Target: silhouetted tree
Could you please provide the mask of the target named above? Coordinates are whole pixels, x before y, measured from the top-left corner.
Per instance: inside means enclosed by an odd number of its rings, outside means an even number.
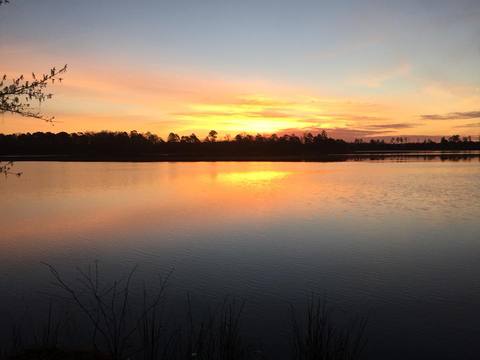
[[[46,117],[38,111],[33,110],[31,104],[34,102],[40,103],[52,97],[52,93],[46,93],[47,84],[53,84],[55,80],[62,81],[61,75],[67,71],[67,64],[60,69],[54,68],[50,69],[49,74],[44,74],[38,78],[32,72],[32,80],[28,81],[21,75],[8,81],[6,73],[1,77],[0,84],[0,114],[9,113],[17,114],[26,117],[31,117],[41,119],[52,123],[55,117]],[[7,175],[11,173],[12,161],[5,164],[0,161],[0,173]],[[8,4],[10,0],[0,0],[0,6],[4,4]],[[19,176],[22,173],[14,173]]]
[[[182,136],[180,142],[185,143],[194,144],[199,143],[201,142],[199,138],[193,133],[191,135],[187,136]]]
[[[179,135],[172,132],[168,135],[167,142],[171,143],[175,143],[180,142],[180,138]]]
[[[328,139],[328,136],[326,131],[324,130],[322,130],[319,136],[320,136],[321,139],[326,140]]]
[[[255,137],[255,142],[258,143],[264,143],[266,139],[265,138],[265,137],[258,133],[257,134]]]
[[[215,142],[217,138],[218,133],[216,132],[218,131],[212,130],[208,133],[207,139],[206,137],[206,141],[211,142]]]
[[[305,133],[303,139],[304,139],[304,143],[307,144],[312,144],[314,141],[314,136],[310,133]]]
[[[448,138],[449,142],[456,143],[460,142],[461,141],[460,139],[460,135],[454,135]]]

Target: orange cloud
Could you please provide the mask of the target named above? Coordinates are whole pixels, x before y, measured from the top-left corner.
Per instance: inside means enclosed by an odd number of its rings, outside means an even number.
[[[32,131],[87,131],[110,130],[127,131],[134,130],[155,132],[164,137],[171,130],[185,135],[194,132],[202,136],[211,129],[216,129],[221,135],[241,132],[262,133],[282,132],[291,129],[330,129],[338,134],[376,134],[381,131],[407,135],[417,129],[427,134],[449,134],[455,131],[452,124],[422,123],[419,114],[442,113],[471,111],[473,103],[479,100],[480,93],[471,88],[450,87],[439,84],[428,84],[419,90],[422,96],[416,93],[390,95],[386,94],[375,95],[332,96],[326,91],[254,78],[236,78],[218,74],[193,72],[183,69],[158,69],[129,67],[125,65],[103,65],[95,61],[78,58],[69,63],[70,69],[63,84],[53,87],[54,99],[42,105],[41,111],[49,115],[55,115],[58,122],[53,126],[31,119],[4,114],[0,123],[0,132],[6,133]],[[360,82],[367,86],[380,86],[389,79],[410,74],[409,64],[403,64],[397,68],[365,77]],[[22,69],[30,68],[23,49],[9,51],[14,56],[17,51],[22,54],[18,64],[8,59],[4,68],[8,74],[20,74]],[[39,57],[34,68],[47,70],[51,59]],[[394,129],[388,124],[409,124]],[[463,125],[457,121],[456,126]]]

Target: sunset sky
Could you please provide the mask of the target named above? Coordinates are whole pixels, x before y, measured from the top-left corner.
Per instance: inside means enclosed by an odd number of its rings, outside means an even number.
[[[0,115],[0,132],[131,130],[155,132],[164,138],[170,132],[204,135],[213,128],[221,134],[302,132],[326,129],[332,136],[348,139],[365,136],[428,136],[456,134],[478,136],[480,132],[480,0],[357,1],[257,0],[136,0],[100,0],[96,1],[64,0],[11,0],[10,4],[0,7],[0,72],[11,76],[47,72],[51,66],[69,66],[64,82],[50,89],[56,96],[41,108],[42,112],[57,117],[55,125],[7,114]]]

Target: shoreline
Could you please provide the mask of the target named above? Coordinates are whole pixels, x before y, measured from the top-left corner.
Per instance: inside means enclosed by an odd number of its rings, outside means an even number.
[[[0,155],[0,161],[13,161],[17,162],[26,161],[50,161],[73,162],[252,162],[337,162],[348,161],[402,159],[413,159],[417,158],[428,159],[471,159],[480,158],[480,151],[476,150],[420,151],[365,151],[352,153],[338,154],[304,155],[286,155],[282,156],[268,155],[254,155],[250,156],[244,155],[195,155],[191,154],[181,155],[170,154],[108,155],[80,154],[70,154],[22,155],[10,155],[6,154]]]

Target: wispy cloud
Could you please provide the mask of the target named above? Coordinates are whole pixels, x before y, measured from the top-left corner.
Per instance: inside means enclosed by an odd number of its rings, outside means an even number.
[[[473,123],[461,125],[455,126],[455,128],[480,128],[480,122],[476,122],[478,123]]]
[[[353,140],[357,138],[360,138],[378,135],[388,133],[393,131],[384,131],[368,130],[353,128],[329,127],[319,127],[311,126],[313,127],[290,128],[286,128],[279,131],[277,135],[290,134],[302,135],[308,133],[316,134],[321,132],[326,131],[330,137],[336,138],[338,139]]]
[[[172,115],[183,117],[188,117],[192,116],[201,117],[237,117],[260,118],[297,118],[299,117],[288,113],[279,111],[271,110],[262,110],[258,111],[199,111],[183,112],[173,113]]]
[[[321,116],[338,119],[338,120],[357,121],[382,121],[387,120],[383,117],[374,116],[362,115],[355,114],[341,113],[324,113],[318,115]]]
[[[406,129],[413,128],[419,126],[418,124],[406,123],[394,123],[390,124],[376,124],[364,126],[364,128],[370,129],[387,130],[402,129]]]
[[[376,88],[380,87],[387,81],[397,78],[402,77],[409,74],[411,70],[411,65],[407,63],[403,63],[399,65],[390,69],[385,70],[363,75],[353,78],[353,83],[357,85],[364,86],[370,88]]]
[[[421,115],[421,118],[425,120],[462,120],[480,118],[480,110],[478,111],[459,112],[455,112],[444,114],[431,114]]]

